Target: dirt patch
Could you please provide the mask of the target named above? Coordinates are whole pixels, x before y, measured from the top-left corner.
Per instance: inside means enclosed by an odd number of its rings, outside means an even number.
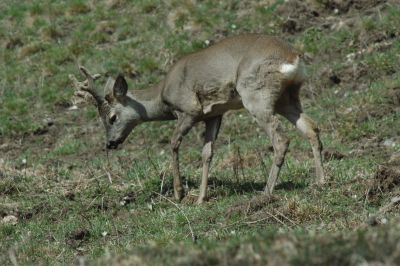
[[[91,235],[90,231],[88,229],[82,228],[84,229],[78,229],[67,234],[66,239],[66,243],[73,248],[76,249],[80,247],[87,241],[90,239]]]
[[[328,84],[332,85],[339,84],[342,86],[356,90],[362,90],[368,87],[367,81],[369,78],[370,73],[370,69],[366,65],[360,64],[356,64],[343,70],[337,73],[328,71],[327,75],[329,78]]]
[[[339,0],[321,0],[323,1],[309,0],[305,1],[299,0],[293,0],[289,1],[285,1],[285,3],[277,7],[275,13],[281,18],[288,18],[281,22],[281,28],[282,32],[293,34],[301,32],[312,26],[317,26],[323,29],[333,29],[337,23],[340,18],[340,24],[343,25],[343,19],[349,17],[353,17],[352,15],[361,11],[363,12],[388,2],[387,0],[353,0],[349,1]]]
[[[241,153],[239,149],[234,152],[230,153],[230,154],[220,161],[216,167],[219,169],[233,168],[235,175],[240,173],[239,172],[244,168],[255,167],[259,167],[261,164],[261,160],[266,157],[270,155],[273,151],[273,146],[268,146],[266,152],[251,152],[243,154]]]
[[[343,153],[339,151],[332,149],[324,149],[322,154],[325,161],[336,160],[340,160],[346,157],[347,156]]]
[[[388,103],[398,107],[399,109],[400,107],[400,87],[395,87],[391,89],[387,95]]]
[[[369,195],[373,198],[379,196],[386,195],[384,196],[398,194],[400,193],[400,160],[399,158],[385,165],[381,165],[376,172],[369,191]]]
[[[288,1],[282,5],[277,8],[276,13],[279,17],[284,18],[288,18],[282,23],[281,28],[282,32],[289,33],[293,34],[301,32],[312,25],[317,23],[318,19],[320,16],[320,11],[316,7],[316,5],[310,5],[304,1],[294,0],[296,1]]]
[[[49,209],[50,208],[48,203],[41,203],[29,209],[25,210],[19,210],[17,213],[18,218],[22,220],[28,220],[33,218],[33,217],[42,213],[47,213]]]
[[[258,195],[249,200],[245,200],[234,204],[228,209],[226,213],[228,218],[238,215],[244,219],[241,222],[248,225],[265,224],[275,224],[293,227],[305,222],[311,221],[317,219],[323,215],[327,215],[323,207],[316,205],[312,205],[300,204],[295,201],[288,201],[280,200],[274,196],[270,197],[266,195]]]
[[[365,138],[361,138],[358,142],[358,148],[354,149],[349,152],[349,156],[356,157],[361,157],[366,156],[378,158],[389,158],[390,156],[390,150],[382,144],[384,143],[383,138],[377,137],[368,138],[370,137],[363,137]]]
[[[400,111],[400,88],[391,88],[393,89],[388,89],[383,92],[382,91],[384,103],[380,104],[370,104],[363,106],[361,106],[356,115],[356,122],[364,122],[373,118],[378,119],[390,114],[396,113]]]
[[[291,201],[278,204],[278,203],[273,206],[268,206],[256,212],[249,217],[250,223],[259,223],[278,224],[288,226],[296,226],[303,223],[315,220],[324,215],[327,215],[322,207],[317,205],[308,205],[300,204],[295,201]]]
[[[262,209],[266,206],[276,201],[277,200],[274,196],[264,195],[261,195],[255,196],[249,200],[246,200],[236,203],[229,208],[228,207],[227,213],[226,211],[228,217],[230,217],[234,215],[242,215],[246,216],[251,215],[258,211]]]
[[[374,7],[380,4],[387,2],[387,0],[349,0],[351,1],[345,0],[323,0],[321,1],[317,1],[321,3],[321,8],[328,11],[335,13],[341,13],[341,14],[350,12],[351,11],[357,11],[369,9]]]

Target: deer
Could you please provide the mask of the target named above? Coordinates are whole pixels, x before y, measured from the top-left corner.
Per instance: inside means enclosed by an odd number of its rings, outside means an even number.
[[[245,108],[269,137],[273,147],[273,159],[264,193],[271,196],[277,182],[289,145],[289,140],[284,132],[281,117],[285,118],[299,130],[309,142],[312,149],[316,172],[314,183],[318,185],[324,184],[326,180],[322,163],[322,144],[320,140],[320,131],[316,123],[303,112],[299,94],[301,87],[306,80],[305,62],[303,53],[278,37],[255,34],[244,34],[230,37],[196,52],[186,55],[173,64],[162,81],[148,89],[128,91],[128,83],[121,73],[114,79],[109,77],[104,88],[104,96],[100,95],[95,88],[95,82],[101,74],[92,75],[85,67],[81,66],[80,71],[86,79],[80,83],[74,75],[69,75],[76,89],[76,95],[85,98],[96,106],[106,131],[106,149],[117,149],[125,140],[133,129],[141,123],[154,121],[177,120],[171,139],[173,187],[175,199],[180,201],[184,196],[179,164],[179,149],[183,138],[195,124],[201,122],[205,122],[204,142],[202,150],[202,176],[197,203],[202,204],[207,198],[207,186],[210,167],[214,152],[214,145],[218,135],[224,113],[230,110]]]

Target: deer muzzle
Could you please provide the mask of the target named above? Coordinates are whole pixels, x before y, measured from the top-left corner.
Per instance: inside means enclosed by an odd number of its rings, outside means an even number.
[[[106,145],[106,148],[109,149],[117,149],[120,143],[121,145],[122,141],[118,140],[115,141],[108,141]]]

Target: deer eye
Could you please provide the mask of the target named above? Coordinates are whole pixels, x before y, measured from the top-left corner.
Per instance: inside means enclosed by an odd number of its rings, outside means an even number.
[[[109,118],[109,122],[111,125],[116,121],[117,117],[117,115],[113,114],[115,115],[113,115]]]

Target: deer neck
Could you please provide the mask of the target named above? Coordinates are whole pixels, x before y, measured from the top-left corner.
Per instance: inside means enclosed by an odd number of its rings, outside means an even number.
[[[159,84],[155,86],[148,89],[142,90],[136,90],[132,91],[128,94],[129,100],[128,105],[134,109],[140,116],[143,121],[153,121],[172,120],[176,119],[170,110],[169,106],[164,103],[161,96],[162,84]]]

